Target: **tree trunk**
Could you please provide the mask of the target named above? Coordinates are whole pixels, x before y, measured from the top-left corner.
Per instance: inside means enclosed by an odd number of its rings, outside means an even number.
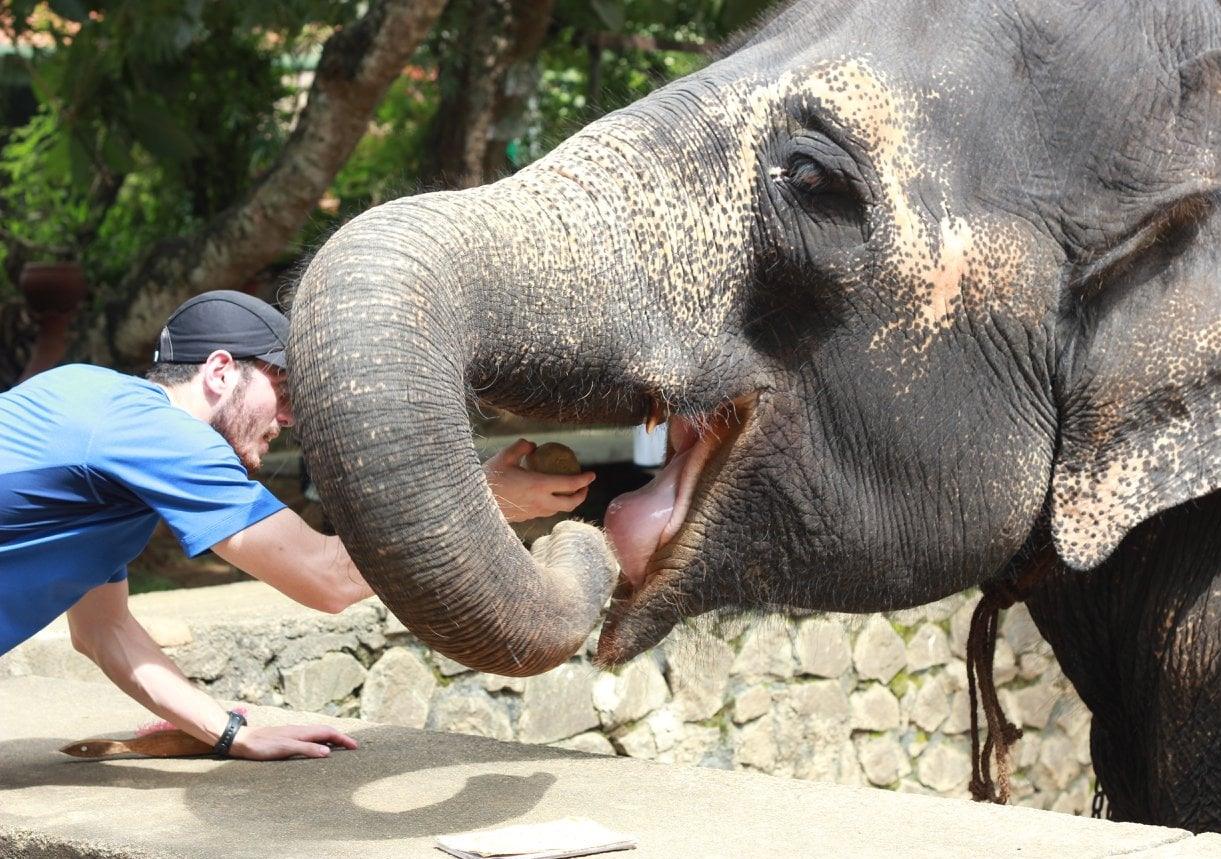
[[[133,365],[145,362],[165,318],[181,301],[209,289],[239,288],[283,252],[364,133],[373,111],[438,17],[445,0],[373,0],[366,14],[352,26],[335,32],[325,43],[305,110],[277,162],[243,199],[211,221],[198,235],[161,241],[119,284],[107,298],[103,312],[91,322],[84,350],[91,361]]]
[[[425,163],[421,184],[451,188],[468,188],[483,184],[509,168],[506,152],[507,143],[521,134],[520,121],[527,103],[538,84],[537,56],[549,26],[554,0],[454,0],[447,11],[457,30],[457,43],[442,62],[439,74],[442,88],[441,102],[428,135],[431,161]]]
[[[603,49],[599,44],[591,40],[586,46],[589,59],[587,92],[586,96],[587,104],[591,111],[596,114],[601,113],[603,79],[603,64],[604,60]]]

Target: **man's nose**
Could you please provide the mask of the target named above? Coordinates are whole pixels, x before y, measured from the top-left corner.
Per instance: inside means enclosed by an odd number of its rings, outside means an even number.
[[[277,413],[277,422],[282,427],[291,427],[294,423],[294,414],[292,405],[288,402],[283,402],[279,407]]]

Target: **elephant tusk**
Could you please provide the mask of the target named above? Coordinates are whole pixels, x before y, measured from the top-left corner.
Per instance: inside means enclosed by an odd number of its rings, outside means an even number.
[[[661,401],[655,398],[650,398],[650,410],[644,424],[646,432],[652,433],[657,427],[668,420],[669,415],[668,411]]]

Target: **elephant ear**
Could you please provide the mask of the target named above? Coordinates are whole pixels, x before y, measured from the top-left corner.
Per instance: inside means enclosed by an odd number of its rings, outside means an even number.
[[[1163,188],[1174,189],[1155,206],[1136,231],[1085,271],[1075,284],[1079,326],[1061,364],[1061,433],[1051,492],[1053,538],[1061,558],[1075,569],[1093,569],[1111,554],[1131,528],[1159,512],[1221,488],[1221,182],[1217,181],[1221,140],[1221,55],[1214,52],[1189,62],[1180,69],[1181,95],[1169,126],[1176,139],[1173,175],[1163,176]]]

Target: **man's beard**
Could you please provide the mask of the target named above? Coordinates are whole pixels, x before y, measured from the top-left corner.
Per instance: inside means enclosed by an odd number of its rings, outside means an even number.
[[[247,379],[243,378],[231,397],[212,418],[210,424],[230,445],[249,474],[256,472],[261,467],[261,457],[259,446],[265,435],[259,432],[260,421],[245,408]]]

